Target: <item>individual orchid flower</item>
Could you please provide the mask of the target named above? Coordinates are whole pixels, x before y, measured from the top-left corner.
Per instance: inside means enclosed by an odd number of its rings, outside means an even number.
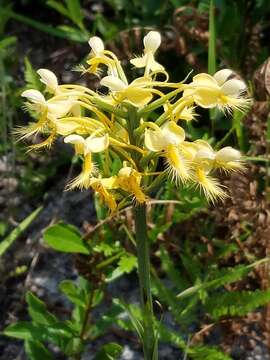
[[[142,176],[139,172],[132,168],[127,166],[125,166],[119,170],[117,177],[117,183],[119,188],[133,195],[135,199],[138,203],[143,203],[145,202],[147,198],[143,191],[142,192],[141,183]]]
[[[60,118],[69,113],[73,103],[72,99],[54,100],[53,98],[50,100],[46,100],[44,96],[40,91],[34,89],[30,89],[24,91],[20,96],[27,98],[28,102],[26,103],[26,107],[31,111],[33,111],[41,115],[46,115],[47,118],[51,119],[55,119]]]
[[[205,141],[199,140],[194,143],[197,149],[193,154],[192,164],[193,168],[192,178],[195,183],[203,192],[205,196],[209,201],[214,202],[218,199],[224,200],[227,196],[221,185],[217,182],[219,181],[212,176],[211,175],[211,171],[214,169],[215,153],[211,146]]]
[[[226,69],[224,69],[217,72],[212,76],[208,74],[204,73],[199,74],[193,77],[193,82],[189,84],[190,88],[184,90],[183,97],[191,97],[196,104],[204,108],[212,108],[217,107],[223,110],[237,109],[242,110],[246,108],[251,101],[247,98],[241,97],[246,90],[246,86],[243,81],[236,79],[229,79],[233,71]]]
[[[227,172],[238,170],[242,170],[244,167],[241,154],[239,151],[229,146],[223,148],[216,152],[215,161],[215,162],[214,166],[223,170]]]
[[[184,142],[185,138],[185,131],[173,121],[169,121],[159,128],[152,130],[146,129],[145,134],[145,145],[148,150],[155,152],[163,152],[166,159],[168,170],[173,179],[177,182],[180,180],[184,182],[190,177],[189,172],[189,166],[188,162],[182,153],[180,149],[180,145]]]
[[[131,60],[130,59],[131,64],[138,68],[145,68],[145,75],[149,75],[149,71],[160,71],[164,70],[164,67],[155,60],[154,56],[161,43],[161,37],[159,32],[155,31],[150,31],[144,38],[143,40],[144,44],[144,54],[142,57],[138,57]]]
[[[234,149],[231,147],[225,147],[220,150],[215,152],[209,143],[203,140],[198,140],[189,145],[186,145],[186,149],[189,153],[193,168],[193,179],[203,191],[208,200],[213,202],[218,198],[222,200],[227,197],[227,196],[222,187],[215,178],[211,176],[211,172],[218,168],[228,172],[241,169],[242,167],[240,151]]]
[[[88,60],[87,59],[87,64],[91,66],[87,69],[88,72],[99,75],[101,71],[100,66],[104,65],[108,67],[108,73],[111,75],[117,76],[118,74],[117,67],[115,62],[118,61],[114,54],[110,51],[106,51],[103,42],[99,37],[95,36],[90,38],[88,42],[91,49],[90,56]]]
[[[33,135],[43,132],[51,131],[51,133],[47,139],[38,144],[33,145],[29,148],[36,149],[46,146],[51,146],[52,143],[57,133],[57,128],[56,123],[58,119],[68,114],[72,107],[73,103],[70,99],[56,100],[52,99],[47,101],[44,96],[40,91],[34,89],[30,89],[24,91],[21,96],[26,97],[28,101],[25,105],[26,109],[35,115],[38,119],[38,121],[29,125],[25,127],[18,127],[14,132],[15,136],[17,136],[19,140],[25,139]],[[70,127],[70,123],[68,126]]]
[[[40,81],[44,84],[46,85],[46,91],[55,95],[59,97],[60,95],[66,96],[66,99],[74,102],[71,108],[70,109],[70,113],[75,116],[79,117],[81,114],[81,109],[80,105],[75,102],[78,100],[78,95],[74,96],[73,94],[69,95],[68,90],[66,89],[62,89],[60,85],[58,84],[58,80],[55,74],[51,71],[47,69],[42,68],[37,71],[37,72],[40,77]]]
[[[75,134],[70,135],[64,138],[64,142],[73,144],[75,147],[75,153],[83,155],[84,159],[83,168],[82,172],[69,184],[68,188],[73,188],[77,187],[81,188],[88,188],[91,183],[91,176],[97,172],[96,164],[92,162],[92,153],[97,153],[102,152],[108,148],[109,144],[109,138],[108,134],[101,136],[95,136],[95,132],[93,134],[86,138],[86,139],[79,135]]]
[[[106,87],[111,91],[113,96],[117,104],[125,100],[126,100],[136,107],[142,107],[147,104],[151,101],[153,97],[152,93],[155,92],[153,89],[147,87],[150,81],[145,78],[138,78],[134,80],[131,84],[127,85],[122,80],[117,77],[111,76],[105,76],[100,82],[100,84]]]

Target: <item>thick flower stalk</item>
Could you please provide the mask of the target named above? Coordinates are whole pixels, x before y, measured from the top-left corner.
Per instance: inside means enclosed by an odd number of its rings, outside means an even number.
[[[94,73],[100,77],[100,89],[94,91],[84,86],[73,84],[60,84],[55,74],[46,69],[37,70],[44,87],[44,92],[33,89],[23,91],[22,96],[27,100],[25,107],[33,118],[29,126],[17,128],[15,132],[19,140],[33,138],[43,139],[30,145],[30,149],[40,149],[51,146],[57,138],[74,147],[75,154],[81,159],[82,169],[78,176],[70,182],[67,189],[92,189],[112,213],[132,204],[134,211],[138,257],[138,268],[141,294],[142,314],[142,329],[141,337],[145,359],[157,360],[157,340],[150,287],[150,272],[149,245],[147,235],[145,206],[151,197],[154,185],[170,180],[177,186],[193,186],[200,189],[210,203],[227,197],[226,190],[214,175],[215,171],[219,169],[225,172],[238,171],[243,168],[240,152],[228,146],[217,151],[205,140],[191,141],[185,131],[185,122],[191,122],[196,116],[196,106],[210,109],[216,107],[225,112],[248,107],[250,101],[246,95],[246,86],[242,81],[232,78],[232,72],[227,69],[220,70],[213,76],[206,74],[195,75],[191,82],[169,83],[169,76],[163,66],[156,61],[156,53],[161,42],[161,36],[157,31],[151,31],[144,37],[144,54],[129,61],[134,68],[145,69],[141,77],[128,81],[123,68],[115,54],[107,50],[99,37],[92,37],[89,41],[91,51],[83,69],[83,74]]]

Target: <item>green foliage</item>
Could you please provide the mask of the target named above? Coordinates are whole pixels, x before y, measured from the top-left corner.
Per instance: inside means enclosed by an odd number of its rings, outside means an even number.
[[[41,206],[34,211],[27,217],[6,237],[0,242],[0,256],[2,256],[14,242],[31,224],[37,217],[43,208]]]
[[[91,254],[88,247],[81,237],[77,229],[73,226],[62,223],[58,223],[58,224],[50,226],[44,233],[44,240],[49,246],[58,251],[72,253]]]
[[[255,310],[260,307],[266,304],[270,301],[270,290],[257,290],[253,291],[237,291],[222,293],[215,297],[213,296],[206,300],[205,306],[207,312],[211,315],[214,320],[224,317],[243,316],[250,312]]]
[[[94,360],[113,360],[118,359],[122,352],[122,347],[118,344],[114,343],[110,343],[103,346],[103,347],[97,354],[94,358]]]
[[[31,89],[36,89],[40,91],[44,88],[43,84],[41,83],[40,78],[36,71],[36,69],[34,69],[31,63],[27,57],[25,57],[24,62],[25,67],[24,76],[26,84],[26,88]]]
[[[95,333],[96,323],[88,323],[90,312],[102,302],[103,294],[101,289],[96,289],[86,280],[81,277],[77,283],[67,280],[60,284],[60,289],[74,305],[74,308],[70,319],[62,321],[47,310],[46,304],[29,291],[26,296],[26,301],[28,305],[28,312],[32,321],[21,321],[10,325],[3,331],[6,336],[17,338],[25,341],[25,349],[29,359],[34,360],[41,359],[48,360],[52,360],[53,356],[47,349],[46,343],[55,344],[61,351],[68,356],[74,356],[82,353],[87,340],[95,337]],[[96,359],[106,359],[114,360],[118,359],[122,351],[122,346],[113,343],[109,343],[103,347],[97,355]],[[99,327],[99,335],[103,334],[107,329],[108,325]]]
[[[26,340],[24,345],[26,354],[29,359],[30,360],[40,360],[38,359],[47,360],[53,360],[54,358],[52,355],[41,342],[32,340],[28,340],[27,342]]]
[[[214,347],[206,346],[196,346],[189,349],[188,354],[191,359],[196,360],[231,360],[233,359],[229,356],[220,351]]]

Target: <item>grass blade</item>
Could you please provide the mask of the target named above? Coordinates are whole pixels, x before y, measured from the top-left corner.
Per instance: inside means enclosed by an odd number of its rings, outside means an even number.
[[[2,242],[1,240],[0,247],[0,255],[1,257],[12,244],[27,228],[35,219],[38,216],[42,209],[42,207],[39,207],[34,211],[19,224]]]

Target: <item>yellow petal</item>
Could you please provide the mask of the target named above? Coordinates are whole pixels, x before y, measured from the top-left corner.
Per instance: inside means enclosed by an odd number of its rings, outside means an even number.
[[[159,32],[155,31],[150,31],[144,38],[143,40],[144,44],[145,52],[150,52],[155,53],[156,51],[159,47],[161,43],[161,36]]]
[[[96,153],[104,151],[109,145],[109,138],[108,134],[103,135],[105,136],[97,137],[89,137],[85,140],[86,146],[86,152],[91,152]]]
[[[163,135],[163,141],[165,144],[166,145],[172,145],[176,146],[183,142],[185,138],[185,131],[173,121],[169,121],[161,127],[162,137]]]
[[[57,101],[47,102],[48,110],[48,118],[52,118],[53,119],[62,117],[68,113],[70,111],[73,104],[73,102],[69,100],[59,100]]]
[[[173,181],[175,181],[178,186],[180,182],[180,181],[185,182],[190,178],[190,168],[189,163],[181,153],[178,147],[177,147],[173,145],[166,146],[166,150],[165,154],[167,166],[167,170]]]
[[[142,107],[147,104],[152,100],[153,96],[150,90],[138,88],[130,87],[122,94],[126,96],[127,100],[129,100],[134,106],[138,107]]]
[[[223,69],[215,73],[213,77],[214,77],[214,78],[220,86],[222,86],[232,74],[232,71],[229,69]]]
[[[220,91],[214,88],[213,89],[204,87],[199,87],[194,91],[193,96],[195,103],[204,108],[212,108],[216,106],[218,102],[220,93]]]
[[[244,82],[240,80],[236,79],[232,79],[227,81],[226,81],[221,88],[221,91],[226,95],[234,97],[238,97],[240,94],[246,90],[246,86]]]
[[[127,86],[122,80],[117,77],[113,76],[107,76],[103,78],[102,78],[100,82],[101,85],[107,87],[112,91],[121,91],[127,88]]]
[[[130,63],[136,67],[137,68],[142,68],[146,66],[146,60],[147,56],[145,55],[142,57],[138,57],[131,60],[130,59]]]
[[[241,158],[241,154],[238,150],[231,148],[233,147],[228,146],[223,148],[216,153],[216,160],[220,162],[224,162],[239,161]]]
[[[66,143],[70,143],[75,145],[75,148],[76,154],[84,154],[85,150],[85,140],[82,136],[74,134],[73,134],[64,138],[64,142]]]
[[[82,126],[75,122],[77,121],[68,120],[64,120],[60,119],[55,121],[56,128],[59,135],[66,136],[73,133]]]
[[[209,88],[213,87],[218,88],[218,84],[214,77],[213,77],[210,75],[205,73],[201,73],[193,77],[193,82],[195,86],[198,86],[211,87]]]
[[[103,42],[99,37],[95,36],[93,37],[91,37],[88,42],[94,54],[97,55],[103,52],[104,50],[104,44]]]
[[[145,145],[147,149],[154,152],[158,152],[164,150],[166,146],[166,144],[164,141],[163,135],[161,131],[154,130],[150,130],[146,129],[145,132]]]
[[[164,67],[155,60],[153,55],[154,54],[151,53],[147,54],[147,60],[146,60],[148,68],[153,71],[165,70],[164,69]]]
[[[44,84],[46,85],[46,87],[49,92],[54,93],[56,90],[58,86],[58,81],[56,75],[51,71],[47,69],[39,69],[37,72],[40,77],[40,81]]]
[[[21,95],[22,97],[26,97],[28,100],[34,103],[41,104],[46,104],[46,101],[43,95],[40,91],[33,89],[28,89],[30,90],[25,90]]]
[[[196,154],[194,158],[194,163],[195,161],[198,167],[198,168],[202,169],[205,173],[209,173],[212,169],[214,165],[215,155],[215,153],[209,150],[204,149],[200,149]]]

